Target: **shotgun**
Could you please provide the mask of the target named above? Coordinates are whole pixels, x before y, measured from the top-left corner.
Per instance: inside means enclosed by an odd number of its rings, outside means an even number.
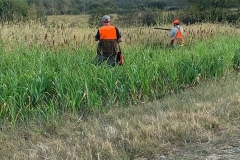
[[[157,29],[164,30],[171,31],[171,29],[163,28],[156,27],[153,29]]]

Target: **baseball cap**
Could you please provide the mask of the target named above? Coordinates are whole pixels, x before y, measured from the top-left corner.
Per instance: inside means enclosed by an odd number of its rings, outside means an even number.
[[[103,22],[110,22],[110,16],[108,15],[104,15],[102,19]]]
[[[177,19],[176,19],[171,23],[174,24],[179,24],[181,22]]]

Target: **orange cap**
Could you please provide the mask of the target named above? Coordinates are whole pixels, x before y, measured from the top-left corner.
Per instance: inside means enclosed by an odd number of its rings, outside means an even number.
[[[172,24],[179,24],[180,21],[177,19],[175,19]]]

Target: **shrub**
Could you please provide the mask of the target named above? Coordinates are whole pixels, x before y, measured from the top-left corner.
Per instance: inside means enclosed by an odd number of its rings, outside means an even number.
[[[236,71],[240,71],[240,49],[238,49],[237,51],[236,49],[233,59],[233,69]]]
[[[15,20],[20,21],[25,20],[28,16],[28,7],[27,3],[21,1],[11,0],[3,0],[1,1],[0,2],[0,19],[2,22],[13,21]]]

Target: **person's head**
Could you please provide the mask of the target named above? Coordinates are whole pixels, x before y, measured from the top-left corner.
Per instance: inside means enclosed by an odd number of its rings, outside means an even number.
[[[174,26],[179,25],[180,21],[177,19],[175,19],[172,23]]]
[[[104,15],[102,18],[103,25],[108,25],[110,22],[110,16],[108,15]]]

